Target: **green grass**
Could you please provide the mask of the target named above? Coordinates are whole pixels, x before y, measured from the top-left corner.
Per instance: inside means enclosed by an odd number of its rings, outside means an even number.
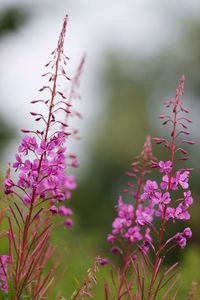
[[[90,268],[93,264],[95,257],[101,253],[104,246],[100,247],[102,239],[103,240],[101,232],[91,231],[82,231],[77,224],[74,229],[70,230],[60,227],[53,232],[52,241],[57,247],[57,256],[62,256],[62,263],[60,269],[65,268],[65,272],[61,277],[56,287],[52,290],[51,295],[48,299],[53,300],[59,291],[66,299],[70,299],[70,297],[81,281],[86,277],[88,268]],[[180,281],[180,288],[179,293],[176,299],[181,300],[187,299],[187,295],[191,287],[192,281],[197,282],[197,290],[200,295],[200,274],[199,270],[200,262],[200,249],[194,245],[189,245],[186,249],[182,251],[182,257],[180,257],[181,274]],[[100,271],[97,277],[98,284],[94,289],[94,300],[100,300],[104,299],[103,294],[103,287],[104,279],[109,280],[109,267],[100,267]],[[6,239],[2,238],[0,242],[0,254],[6,254]],[[109,253],[107,252],[102,255],[106,257]],[[0,231],[4,228],[5,224],[1,226]]]
[[[64,257],[63,264],[66,264],[67,269],[64,277],[60,281],[58,285],[58,289],[62,290],[62,295],[66,297],[66,299],[70,299],[69,297],[77,286],[77,282],[84,278],[86,274],[87,269],[92,266],[95,257],[98,253],[98,238],[97,234],[91,232],[87,233],[78,233],[78,227],[76,233],[70,232],[65,232],[55,233],[53,240],[60,246],[66,243],[65,255]],[[195,246],[190,245],[182,252],[182,256],[180,259],[181,272],[180,283],[180,289],[178,295],[176,299],[179,300],[187,299],[188,292],[190,291],[193,281],[197,282],[197,290],[200,295],[200,274],[199,270],[200,262],[200,252],[199,248]],[[105,267],[101,267],[98,276],[97,274],[98,284],[94,289],[94,300],[100,300],[104,299],[103,294],[103,287],[104,279],[109,280],[110,275],[109,268]],[[52,299],[54,299],[54,295],[52,295]]]

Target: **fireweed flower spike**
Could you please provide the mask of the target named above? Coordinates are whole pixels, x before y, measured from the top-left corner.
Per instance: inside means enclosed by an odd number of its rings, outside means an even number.
[[[146,224],[151,222],[152,218],[153,212],[150,207],[146,207],[144,204],[144,199],[157,187],[157,183],[154,181],[147,180],[148,186],[146,189],[146,196],[144,192],[142,199],[141,194],[142,190],[147,177],[151,172],[151,161],[157,159],[152,155],[151,144],[151,140],[150,136],[147,136],[143,149],[140,155],[136,157],[131,165],[131,171],[125,173],[130,179],[127,184],[127,188],[122,190],[124,196],[119,195],[117,209],[118,214],[117,218],[113,221],[112,226],[112,234],[109,234],[107,238],[108,242],[120,241],[121,239],[125,240],[132,245],[140,240],[144,246],[146,243],[145,239],[147,235],[145,231],[143,231],[142,225]],[[129,202],[125,203],[123,199],[125,196],[129,198]],[[149,235],[150,229],[149,227],[147,241],[151,239]]]
[[[156,158],[153,156],[151,146],[151,137],[147,135],[141,154],[134,158],[130,171],[125,173],[129,178],[126,188],[122,190],[124,196],[119,195],[117,209],[117,216],[112,225],[112,233],[107,236],[107,241],[115,245],[111,249],[111,253],[118,253],[122,256],[123,265],[121,269],[117,271],[118,276],[118,288],[116,288],[116,299],[121,299],[123,294],[127,294],[127,286],[131,287],[132,277],[128,279],[127,274],[132,273],[133,262],[138,252],[147,253],[152,240],[151,233],[152,229],[154,230],[152,223],[154,211],[151,205],[146,207],[145,198],[140,197],[146,181],[152,170],[151,167],[151,160],[156,161]],[[157,188],[157,182],[148,180],[149,186],[148,190],[146,190],[147,194],[156,188]],[[126,202],[123,199],[128,198]]]
[[[181,136],[189,136],[188,124],[192,122],[186,115],[189,111],[183,106],[182,99],[184,91],[184,83],[185,79],[183,75],[176,90],[176,94],[174,98],[164,102],[166,108],[171,109],[172,113],[169,115],[164,115],[160,117],[164,121],[162,125],[171,124],[171,139],[156,138],[155,141],[158,144],[163,144],[169,151],[169,160],[165,162],[161,161],[158,164],[154,163],[152,167],[157,167],[162,174],[162,179],[158,186],[148,198],[149,203],[153,203],[155,214],[154,212],[155,217],[159,218],[161,223],[158,237],[158,241],[155,253],[155,259],[153,263],[153,267],[148,295],[148,300],[155,299],[158,293],[160,286],[155,287],[157,275],[158,276],[160,267],[166,254],[177,245],[181,248],[185,247],[188,239],[192,237],[192,232],[190,228],[185,228],[182,233],[178,233],[164,241],[163,240],[163,235],[167,228],[168,222],[186,221],[191,218],[188,210],[193,201],[189,187],[189,177],[192,169],[188,168],[177,169],[176,164],[181,161],[185,161],[189,158],[187,149],[182,148],[184,144],[192,145],[195,143],[189,140],[181,139]],[[175,191],[182,193],[182,197],[177,198]],[[171,275],[171,279],[176,280],[176,271]],[[145,184],[144,191],[148,184],[148,183]],[[155,203],[155,198],[157,199],[156,204]],[[170,268],[174,269],[174,266]]]
[[[71,198],[71,193],[77,186],[75,177],[66,173],[66,166],[77,166],[75,154],[66,155],[66,148],[65,144],[71,134],[67,126],[65,115],[62,122],[59,112],[63,112],[70,116],[72,104],[60,89],[60,85],[65,80],[70,80],[64,68],[67,64],[68,58],[64,53],[64,42],[67,26],[67,15],[64,20],[56,49],[52,53],[52,59],[47,63],[45,67],[51,69],[41,76],[48,77],[48,84],[42,87],[39,92],[46,91],[49,95],[47,99],[42,98],[31,101],[31,105],[43,104],[47,110],[47,114],[42,114],[36,110],[29,112],[40,125],[40,129],[36,130],[22,130],[25,135],[22,140],[16,155],[16,159],[12,167],[17,175],[17,180],[12,179],[10,170],[8,171],[4,184],[5,194],[13,196],[15,204],[10,206],[10,214],[8,215],[9,227],[8,235],[9,239],[9,251],[10,269],[8,273],[6,265],[7,261],[6,256],[1,256],[0,275],[1,273],[1,283],[0,287],[3,291],[7,291],[6,275],[13,286],[14,294],[12,299],[19,300],[24,293],[29,294],[32,299],[40,299],[45,293],[52,280],[54,271],[54,266],[44,277],[43,270],[47,262],[53,254],[55,249],[49,243],[49,238],[52,226],[52,218],[56,215],[60,215],[63,219],[63,225],[68,228],[72,226],[73,222],[71,218],[72,214],[72,210],[64,205],[63,201]]]
[[[154,141],[158,144],[163,144],[169,151],[169,159],[166,161],[156,161],[150,154],[147,161],[151,160],[151,166],[159,171],[161,177],[160,181],[154,180],[150,178],[144,178],[143,174],[150,176],[150,170],[142,169],[140,160],[133,163],[133,171],[127,174],[132,178],[136,178],[136,184],[128,183],[129,188],[124,190],[127,194],[131,189],[132,201],[125,204],[123,197],[119,197],[117,209],[118,215],[112,225],[112,232],[107,238],[110,243],[118,244],[120,248],[119,252],[123,259],[123,266],[119,280],[120,283],[116,300],[120,299],[125,292],[130,296],[126,299],[133,299],[132,287],[135,283],[137,291],[135,295],[137,299],[146,299],[150,300],[159,299],[168,299],[169,295],[174,299],[178,289],[173,290],[175,284],[178,279],[177,263],[173,264],[162,274],[161,267],[166,256],[174,247],[178,246],[183,249],[192,235],[192,230],[188,227],[172,236],[165,238],[169,222],[174,224],[178,221],[186,221],[190,218],[189,209],[193,202],[193,198],[189,189],[189,178],[192,168],[178,168],[178,163],[185,161],[189,158],[188,151],[184,148],[183,144],[193,145],[195,142],[185,139],[180,139],[183,135],[189,136],[188,124],[192,122],[186,115],[189,111],[183,106],[182,99],[184,88],[184,77],[182,76],[176,90],[176,94],[174,98],[164,102],[165,107],[171,110],[171,114],[161,116],[164,125],[168,124],[172,126],[170,139],[162,138],[155,138]],[[125,274],[130,274],[130,265],[133,270],[132,275],[132,285]],[[147,268],[149,275],[147,276],[145,268]],[[166,286],[165,293],[161,290]],[[149,256],[150,250],[154,256]],[[158,228],[154,223],[159,224]],[[135,282],[133,280],[135,273]]]

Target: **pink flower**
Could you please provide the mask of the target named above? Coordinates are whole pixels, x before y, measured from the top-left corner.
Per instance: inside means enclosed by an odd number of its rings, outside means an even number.
[[[112,231],[113,234],[117,234],[121,232],[122,229],[127,226],[127,224],[126,219],[118,218],[117,218],[113,221],[112,226],[113,230]]]
[[[73,225],[73,220],[71,219],[66,219],[64,223],[65,227],[67,228],[71,228]]]
[[[54,205],[52,205],[49,210],[54,214],[57,214],[58,212],[58,208]]]
[[[171,201],[170,194],[168,192],[164,193],[159,192],[155,192],[154,196],[151,196],[152,203],[154,204],[158,204],[162,203],[165,204],[169,204]]]
[[[187,190],[189,191],[187,191],[183,193],[184,195],[184,202],[188,209],[192,204],[193,202],[193,199],[191,195],[191,191]]]
[[[107,239],[107,241],[112,243],[113,242],[116,240],[115,236],[111,234],[108,234]]]
[[[189,213],[182,204],[179,204],[177,208],[175,210],[175,215],[174,213],[175,218],[182,220],[188,220],[190,219],[190,215]]]
[[[146,243],[151,243],[152,241],[152,237],[150,235],[150,228],[146,228],[144,236],[144,239]]]
[[[112,247],[110,251],[113,253],[117,253],[121,252],[120,248],[115,246],[113,247]]]
[[[131,220],[133,217],[134,208],[133,207],[131,204],[127,204],[123,202],[121,195],[118,200],[118,214],[119,218],[125,219],[127,220]]]
[[[173,219],[175,218],[175,209],[172,207],[167,207],[166,212],[166,220]]]
[[[132,243],[136,242],[137,241],[142,239],[142,234],[140,232],[140,228],[138,226],[134,226],[134,227],[129,228],[127,233],[123,236],[127,239]]]
[[[71,216],[73,213],[71,209],[66,207],[63,205],[61,206],[60,206],[58,210],[58,214],[62,216]]]
[[[161,202],[166,205],[170,203],[171,201],[170,194],[167,192],[162,194]]]
[[[181,249],[185,248],[187,240],[185,240],[187,239],[183,237],[181,233],[177,233],[175,237],[176,239],[176,241],[180,248],[183,248]]]
[[[57,132],[49,139],[43,140],[38,144],[36,138],[31,136],[25,136],[22,140],[19,150],[21,155],[16,154],[16,161],[13,166],[18,173],[18,179],[16,185],[11,179],[7,178],[4,183],[6,194],[11,193],[13,187],[19,188],[20,190],[24,190],[24,195],[21,196],[22,201],[27,207],[30,203],[33,195],[34,195],[34,202],[40,199],[45,200],[47,197],[51,206],[50,211],[53,213],[58,213],[64,216],[71,216],[73,210],[61,207],[59,211],[55,204],[71,197],[71,191],[77,188],[75,176],[66,174],[65,169],[67,164],[65,153],[66,149],[63,145],[65,141],[65,132]],[[33,151],[33,158],[23,160],[22,158],[27,155],[29,151]],[[70,219],[65,225],[70,227]],[[41,158],[37,156],[41,154]]]
[[[183,233],[182,233],[185,238],[191,238],[192,236],[192,232],[190,228],[188,227],[184,229]]]
[[[25,160],[23,164],[21,164],[21,169],[20,167],[21,171],[25,172],[23,173],[28,173],[29,175],[33,175],[32,170],[33,172],[32,167],[32,165],[30,161],[31,160]]]
[[[156,181],[148,180],[147,181],[144,187],[144,192],[141,196],[141,199],[144,200],[149,198],[152,194],[152,193],[158,189],[158,185]]]
[[[104,266],[108,264],[108,260],[106,258],[102,258],[100,261],[100,263],[103,267]]]
[[[65,200],[65,196],[64,193],[63,193],[59,190],[55,190],[55,198],[60,201],[64,201]]]
[[[31,202],[31,197],[29,195],[25,195],[23,198],[23,202],[26,206],[30,204]]]
[[[177,190],[177,184],[176,179],[172,177],[170,179],[169,175],[166,175],[162,177],[162,181],[160,185],[161,189],[168,189],[169,185],[172,190]]]
[[[184,189],[187,189],[189,186],[188,182],[189,178],[189,171],[178,171],[176,175],[176,183],[182,185],[180,186]]]
[[[75,178],[75,176],[71,175],[67,175],[69,176],[66,176],[64,183],[64,185],[67,189],[72,190],[76,189],[77,185]]]
[[[20,167],[21,167],[23,163],[21,157],[17,154],[15,155],[16,161],[17,162],[13,163],[13,168],[17,169],[16,170]]]
[[[153,218],[153,216],[154,210],[149,207],[144,207],[144,208],[140,206],[140,208],[139,206],[136,212],[136,223],[141,226],[145,226],[144,225],[152,222]]]
[[[153,205],[160,204],[162,197],[162,193],[160,192],[156,192],[151,196],[150,197],[151,201]]]
[[[172,165],[173,165],[171,161],[165,161],[167,162],[161,161],[160,161],[158,165],[159,165],[160,169],[160,172],[164,173],[168,173],[172,171]]]
[[[47,143],[45,140],[42,140],[40,144],[40,147],[37,148],[37,152],[40,156],[41,155],[48,151],[48,155],[52,156],[55,155],[53,151],[54,149],[55,151],[56,145],[54,141],[54,138],[50,140],[51,141]]]
[[[35,137],[25,136],[22,140],[22,142],[20,146],[19,147],[19,152],[25,154],[23,155],[27,155],[29,151],[29,150],[34,151],[38,148],[37,142]]]
[[[10,178],[6,178],[4,182],[4,190],[5,194],[9,194],[12,193],[12,187],[14,187],[14,183]]]
[[[8,261],[9,257],[6,255],[0,255],[0,289],[5,293],[9,292],[8,291],[7,280],[6,281],[7,269]]]
[[[192,237],[192,232],[190,228],[188,226],[187,229],[186,227],[182,233],[177,233],[175,236],[175,238],[177,243],[181,248],[185,248],[187,240],[188,239]]]

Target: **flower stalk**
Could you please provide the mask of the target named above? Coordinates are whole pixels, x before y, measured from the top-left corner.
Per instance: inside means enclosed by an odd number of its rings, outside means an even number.
[[[71,191],[77,187],[75,177],[66,173],[66,168],[68,165],[77,167],[77,160],[75,154],[66,154],[65,144],[70,134],[71,133],[65,131],[68,125],[62,121],[59,113],[61,110],[68,115],[72,112],[65,107],[72,106],[71,99],[68,99],[60,90],[60,78],[70,80],[64,68],[67,63],[68,58],[64,53],[64,43],[67,27],[67,15],[64,19],[62,28],[56,49],[52,53],[53,58],[44,67],[50,67],[51,71],[41,75],[44,77],[48,76],[49,84],[42,87],[38,92],[47,91],[50,93],[50,99],[42,99],[30,101],[32,105],[36,105],[40,103],[44,104],[48,110],[45,116],[39,112],[33,111],[29,112],[41,126],[41,130],[33,130],[23,129],[22,132],[26,134],[21,143],[14,163],[12,166],[18,176],[16,183],[11,177],[11,168],[9,169],[4,183],[5,189],[5,194],[14,199],[13,204],[10,205],[8,218],[9,228],[8,232],[9,248],[9,271],[5,267],[6,277],[13,287],[14,293],[13,300],[20,300],[22,295],[27,294],[33,297],[33,299],[41,299],[46,293],[54,278],[54,270],[58,263],[57,259],[46,275],[44,270],[48,262],[53,256],[55,252],[55,246],[50,244],[50,237],[55,223],[53,220],[57,215],[65,219],[63,223],[65,227],[69,228],[74,224],[71,218],[72,212],[71,208],[65,206],[63,201],[71,198]],[[2,261],[1,268],[5,265]],[[62,128],[58,128],[61,124]],[[5,291],[9,292],[7,288]]]
[[[188,211],[193,202],[189,185],[189,176],[192,168],[175,169],[177,162],[188,160],[188,151],[182,147],[183,142],[193,146],[194,142],[180,139],[180,135],[189,135],[187,123],[192,121],[183,115],[189,111],[182,104],[182,98],[184,90],[184,77],[182,76],[176,91],[175,98],[164,103],[167,108],[172,108],[172,117],[163,115],[159,118],[164,119],[163,125],[172,124],[171,136],[171,140],[163,138],[156,138],[154,139],[157,144],[163,144],[169,151],[169,161],[158,161],[153,157],[151,149],[145,159],[145,152],[143,149],[143,164],[138,156],[132,165],[134,172],[128,172],[129,176],[136,179],[136,184],[129,183],[128,185],[134,198],[128,203],[124,203],[121,195],[118,201],[118,216],[112,224],[113,229],[111,234],[108,237],[108,241],[112,243],[120,243],[120,248],[113,247],[111,252],[120,253],[123,257],[119,280],[119,287],[116,299],[122,299],[124,294],[129,295],[129,299],[146,299],[151,300],[162,299],[166,299],[174,288],[173,300],[177,292],[175,284],[178,280],[179,270],[176,262],[164,272],[161,271],[163,266],[166,255],[177,246],[184,248],[188,239],[193,235],[191,230],[188,226],[184,230],[164,240],[164,235],[167,231],[167,226],[172,220],[173,224],[179,220],[186,221],[191,217]],[[151,171],[149,168],[149,163],[155,169],[156,167],[163,176],[161,182],[149,179]],[[167,286],[166,291],[162,293],[162,298],[158,298],[161,294],[165,286]],[[177,199],[177,194],[178,190],[183,196]],[[155,222],[160,223],[159,229],[156,228]],[[135,272],[135,277],[131,271],[132,268]],[[148,277],[145,269],[146,267],[148,271]],[[130,192],[126,188],[124,192]],[[152,252],[153,257],[149,256]]]

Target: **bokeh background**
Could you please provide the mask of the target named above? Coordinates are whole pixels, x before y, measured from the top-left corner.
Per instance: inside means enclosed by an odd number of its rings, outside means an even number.
[[[79,187],[74,194],[72,204],[75,216],[75,228],[69,232],[63,229],[55,232],[53,240],[64,252],[63,264],[67,267],[66,275],[61,279],[58,288],[65,297],[69,297],[77,285],[77,281],[82,279],[97,253],[109,257],[109,246],[106,242],[106,236],[110,231],[115,212],[114,207],[119,193],[126,179],[124,175],[134,156],[139,153],[147,133],[158,137],[166,129],[161,127],[158,117],[163,108],[162,104],[163,100],[173,96],[180,75],[184,74],[186,78],[185,104],[190,109],[193,122],[191,129],[192,138],[198,142],[191,151],[191,158],[188,165],[196,168],[192,175],[191,186],[195,200],[191,213],[192,217],[188,225],[192,227],[194,234],[191,242],[184,252],[178,251],[172,255],[181,261],[182,273],[179,299],[185,299],[193,279],[200,286],[200,216],[199,178],[200,174],[199,145],[200,133],[199,129],[200,97],[200,0],[162,0],[91,1],[53,0],[36,1],[18,0],[0,0],[0,168],[1,176],[3,176],[7,163],[13,160],[20,138],[19,128],[28,128],[32,123],[29,113],[31,108],[28,101],[38,96],[37,91],[40,86],[43,67],[48,60],[50,53],[55,47],[63,17],[66,13],[70,16],[65,51],[70,58],[68,73],[73,73],[84,52],[88,56],[81,81],[81,91],[82,99],[79,104],[79,110],[85,118],[74,125],[80,129],[81,140],[72,142],[71,148],[79,155],[80,166],[77,172]],[[96,289],[95,300],[103,299],[101,288]],[[163,158],[161,148],[154,147],[157,155]],[[106,272],[102,271],[99,281],[106,276]],[[0,244],[1,252],[5,251],[5,244]]]

